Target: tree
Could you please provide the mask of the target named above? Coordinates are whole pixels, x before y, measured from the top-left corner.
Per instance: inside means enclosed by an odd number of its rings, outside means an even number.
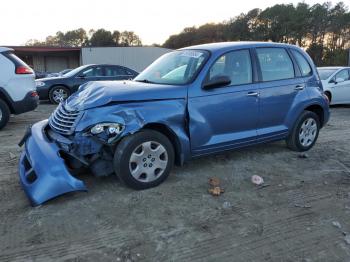
[[[262,10],[256,8],[251,10],[246,14],[243,13],[235,17],[221,23],[215,24],[207,24],[197,27],[188,27],[178,34],[172,35],[164,42],[163,46],[174,49],[197,44],[222,41],[240,41],[245,40],[268,41],[280,42],[296,44],[306,49],[317,65],[345,65],[347,58],[347,51],[350,47],[350,14],[344,3],[340,2],[333,6],[328,2],[311,6],[301,1],[295,6],[291,4],[278,4]]]
[[[139,37],[132,31],[122,31],[124,32],[120,33],[120,42],[119,42],[121,46],[141,46],[142,44],[142,43]]]
[[[40,41],[35,39],[31,39],[26,42],[26,45],[31,46],[46,46],[69,47],[79,47],[88,45],[93,46],[138,46],[142,45],[140,38],[134,32],[130,31],[125,31],[121,33],[117,30],[112,32],[104,29],[100,29],[96,30],[90,29],[87,33],[84,29],[80,28],[75,30],[64,32],[58,31],[54,36],[50,36],[46,37],[45,41]]]
[[[114,39],[113,35],[111,32],[104,29],[98,29],[98,30],[94,32],[88,42],[91,46],[116,46],[119,44],[114,41]]]

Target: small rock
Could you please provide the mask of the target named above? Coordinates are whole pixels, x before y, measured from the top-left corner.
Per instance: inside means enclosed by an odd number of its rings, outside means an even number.
[[[220,186],[220,179],[215,177],[213,177],[209,178],[209,182],[208,180],[210,186],[216,187]]]
[[[223,206],[224,209],[228,209],[231,208],[231,203],[227,201],[225,201],[222,206]]]
[[[298,156],[298,158],[305,159],[309,157],[308,154],[304,153],[300,153]]]
[[[346,235],[344,238],[345,242],[349,245],[350,245],[350,235]]]
[[[11,160],[12,160],[16,158],[16,155],[11,152],[9,152],[9,156]]]
[[[257,175],[253,175],[251,178],[251,182],[254,184],[259,185],[263,184],[264,182],[263,178]]]
[[[332,221],[332,225],[340,229],[341,228],[341,224],[337,221]]]

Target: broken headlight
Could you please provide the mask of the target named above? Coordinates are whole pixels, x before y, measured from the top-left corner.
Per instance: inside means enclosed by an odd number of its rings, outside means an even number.
[[[112,136],[119,135],[123,130],[124,126],[118,123],[101,123],[97,124],[90,129],[90,131],[93,135],[97,135],[102,133],[104,132],[108,135]]]

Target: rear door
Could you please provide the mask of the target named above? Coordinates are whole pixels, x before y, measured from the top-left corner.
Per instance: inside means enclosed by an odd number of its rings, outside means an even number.
[[[118,66],[105,66],[105,79],[108,80],[121,80],[132,79],[133,77],[129,75],[127,71],[122,67]]]
[[[287,134],[290,123],[288,123],[288,114],[297,95],[307,96],[307,93],[305,89],[305,82],[297,66],[293,61],[291,55],[286,48],[278,47],[266,47],[262,48],[256,48],[256,55],[259,71],[259,77],[261,82],[260,87],[260,108],[258,129],[257,132],[259,140],[265,140],[274,139],[285,136]]]

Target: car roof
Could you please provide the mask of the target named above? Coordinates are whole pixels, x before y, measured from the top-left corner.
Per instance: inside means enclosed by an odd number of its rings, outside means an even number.
[[[330,69],[336,70],[350,68],[350,67],[346,67],[336,66],[331,66],[327,67],[317,67],[318,70],[323,69],[328,70],[332,70]]]
[[[0,54],[1,52],[14,51],[13,49],[5,47],[1,47],[0,45]]]
[[[281,43],[269,42],[265,42],[245,41],[238,41],[236,42],[223,42],[204,44],[187,47],[186,47],[179,50],[192,49],[198,49],[207,50],[213,52],[220,51],[226,49],[237,49],[241,48],[262,47],[296,47],[293,45]]]

